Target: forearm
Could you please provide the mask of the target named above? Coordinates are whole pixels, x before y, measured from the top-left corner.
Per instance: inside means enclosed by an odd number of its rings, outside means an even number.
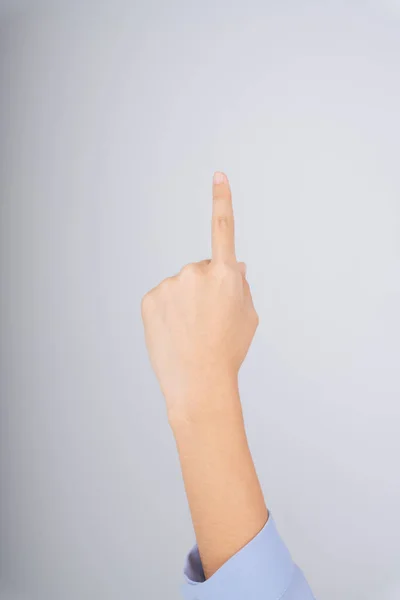
[[[142,298],[142,311],[146,340],[152,364],[166,400],[168,416],[175,437],[197,542],[186,562],[184,596],[189,600],[242,600],[246,598],[272,600],[279,598],[310,600],[312,595],[302,575],[293,562],[268,513],[247,442],[238,389],[238,374],[258,325],[258,316],[254,307],[244,265],[236,260],[234,241],[234,221],[229,183],[225,175],[217,171],[213,183],[212,259],[184,266],[178,275],[166,279]]]
[[[211,390],[204,387],[193,391],[190,406],[197,408],[189,414],[171,417],[170,421],[175,437],[198,546],[206,578],[208,578],[257,534],[265,524],[268,518],[268,513],[247,442],[237,383],[231,380],[218,385],[213,385]]]

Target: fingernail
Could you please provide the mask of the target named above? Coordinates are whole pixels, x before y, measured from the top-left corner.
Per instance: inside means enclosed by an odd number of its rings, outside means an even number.
[[[226,176],[224,173],[220,172],[215,172],[214,175],[213,179],[213,183],[216,185],[223,183],[225,183],[227,180]]]

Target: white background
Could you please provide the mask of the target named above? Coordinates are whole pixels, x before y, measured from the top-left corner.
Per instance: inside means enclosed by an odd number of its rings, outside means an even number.
[[[174,444],[166,419],[163,400],[146,357],[140,317],[140,299],[145,292],[186,263],[210,256],[211,177],[214,170],[226,170],[232,183],[236,213],[238,258],[245,261],[261,323],[241,376],[241,389],[250,443],[268,503],[287,544],[320,600],[387,600],[399,597],[400,563],[400,374],[400,9],[395,3],[339,2],[161,2],[60,3],[51,7],[25,3],[4,12],[0,24],[1,404],[0,573],[4,589],[19,600],[84,600],[177,599],[184,556],[194,541]]]

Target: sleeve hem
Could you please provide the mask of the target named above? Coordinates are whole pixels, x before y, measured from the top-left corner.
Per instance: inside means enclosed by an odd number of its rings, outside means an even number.
[[[188,600],[212,600],[226,596],[229,590],[229,599],[249,598],[253,597],[253,591],[257,591],[258,595],[268,600],[276,600],[283,597],[290,585],[295,570],[295,566],[287,549],[280,537],[271,514],[268,521],[260,532],[245,546],[233,556],[214,574],[209,579],[205,580],[197,545],[192,549],[187,558],[184,572],[185,582],[183,587],[184,597]]]

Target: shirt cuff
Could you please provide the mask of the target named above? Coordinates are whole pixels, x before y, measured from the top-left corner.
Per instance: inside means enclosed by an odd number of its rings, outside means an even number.
[[[281,597],[289,587],[297,569],[293,562],[288,550],[280,537],[271,514],[266,524],[263,528],[251,541],[232,557],[216,572],[206,581],[197,545],[193,547],[187,558],[184,571],[185,581],[182,590],[184,600],[222,600],[226,598],[230,600],[251,600],[255,599],[274,600]]]

